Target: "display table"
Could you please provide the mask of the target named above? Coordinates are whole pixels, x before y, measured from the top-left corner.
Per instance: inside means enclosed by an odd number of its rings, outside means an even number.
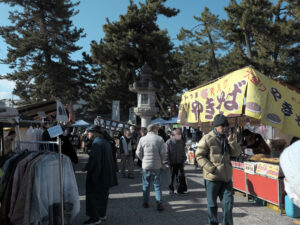
[[[277,178],[277,179],[259,175],[257,174],[248,174],[242,169],[237,168],[233,168],[233,188],[239,191],[244,192],[247,196],[250,195],[258,198],[278,206],[282,214],[283,209],[284,195],[284,189],[283,178]]]

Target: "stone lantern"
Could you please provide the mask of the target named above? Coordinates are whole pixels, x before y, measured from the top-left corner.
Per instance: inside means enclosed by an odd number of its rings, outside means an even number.
[[[137,93],[138,106],[134,108],[134,112],[139,116],[141,117],[141,125],[142,127],[146,127],[151,123],[151,119],[159,110],[156,106],[155,108],[156,97],[155,93],[162,90],[162,86],[156,82],[152,80],[152,70],[150,66],[146,63],[145,64],[141,69],[141,73],[140,80],[135,82],[131,85],[129,85],[130,92],[131,91]]]

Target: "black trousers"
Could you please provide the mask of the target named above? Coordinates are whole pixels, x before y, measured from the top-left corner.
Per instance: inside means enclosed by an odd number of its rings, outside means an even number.
[[[106,189],[100,188],[102,189],[98,189],[97,192],[87,192],[86,195],[86,215],[92,218],[97,218],[106,216],[107,207],[108,203],[109,194],[109,190],[108,188]]]
[[[184,165],[183,163],[181,164],[171,164],[170,167],[171,179],[169,187],[173,192],[174,190],[174,181],[176,177],[176,185],[178,182],[178,177],[180,176],[184,176]]]

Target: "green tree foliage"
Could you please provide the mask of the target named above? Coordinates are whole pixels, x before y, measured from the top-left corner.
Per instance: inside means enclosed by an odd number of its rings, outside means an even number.
[[[263,73],[273,78],[283,78],[296,87],[300,88],[299,47],[300,40],[299,21],[300,14],[299,0],[277,0],[277,2],[273,2],[266,0],[245,0],[239,1],[231,0],[229,5],[225,8],[228,18],[219,21],[215,15],[211,14],[207,8],[203,12],[200,17],[193,17],[198,21],[198,26],[191,30],[182,29],[178,37],[182,42],[177,53],[177,57],[183,64],[181,72],[179,86],[183,88],[191,88],[203,83],[214,78],[218,75],[223,75],[246,66],[251,65]]]
[[[232,58],[237,56],[231,52],[227,55],[227,65],[230,66],[230,63],[245,62],[245,65],[252,65],[263,73],[271,77],[275,78],[281,75],[286,78],[289,82],[294,81],[295,77],[299,76],[299,44],[300,40],[299,29],[299,8],[299,1],[289,1],[279,0],[274,4],[267,0],[242,0],[239,5],[235,0],[231,0],[229,6],[225,8],[229,19],[222,21],[222,27],[225,39],[233,46],[233,50],[239,52],[238,57],[241,59],[237,61]],[[244,58],[245,54],[247,54],[247,58]]]
[[[182,45],[180,45],[177,54],[178,59],[182,62],[183,65],[180,76],[180,83],[181,87],[190,88],[195,87],[195,84],[199,85],[206,81],[214,79],[222,75],[222,69],[219,62],[220,58],[219,54],[221,50],[223,51],[227,48],[222,38],[220,30],[220,22],[217,16],[212,14],[206,6],[200,17],[193,16],[196,21],[199,24],[190,30],[184,29],[182,28],[179,35],[178,34],[178,39],[182,41]]]
[[[119,17],[119,21],[112,22],[107,19],[107,23],[103,27],[106,36],[97,43],[94,40],[91,44],[92,59],[98,63],[101,68],[101,72],[95,92],[91,95],[91,106],[99,113],[110,113],[112,100],[121,100],[121,110],[127,114],[130,106],[136,105],[136,94],[129,91],[129,84],[134,82],[139,76],[139,70],[146,62],[152,67],[153,73],[153,79],[163,84],[164,88],[161,100],[165,103],[175,94],[178,92],[175,85],[179,64],[174,58],[173,46],[166,30],[161,30],[157,24],[157,18],[159,14],[168,17],[176,16],[179,11],[175,9],[164,6],[165,0],[146,0],[145,3],[134,4],[131,0],[126,14]]]
[[[84,37],[83,30],[75,28],[72,23],[71,18],[79,12],[74,9],[80,2],[73,3],[69,0],[49,0],[45,1],[41,0],[0,0],[0,3],[6,3],[18,10],[10,12],[9,19],[13,25],[0,27],[0,34],[4,39],[8,45],[8,53],[6,58],[2,62],[9,64],[13,72],[6,75],[1,76],[1,78],[11,80],[16,82],[16,87],[13,93],[17,95],[25,102],[30,102],[54,99],[59,98],[65,102],[70,102],[78,100],[80,92],[77,90],[83,90],[85,86],[84,82],[89,77],[83,77],[79,74],[84,70],[82,62],[71,60],[70,55],[82,48],[74,44],[82,37]]]

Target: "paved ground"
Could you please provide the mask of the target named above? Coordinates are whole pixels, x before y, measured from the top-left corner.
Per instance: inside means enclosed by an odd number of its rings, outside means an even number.
[[[119,180],[119,185],[111,189],[107,215],[108,219],[106,224],[111,225],[203,225],[207,224],[205,188],[204,188],[202,175],[199,170],[195,170],[193,166],[186,165],[186,171],[189,189],[187,195],[169,195],[168,190],[168,182],[169,176],[166,170],[162,173],[162,178],[163,196],[165,211],[161,212],[156,211],[154,193],[152,188],[150,204],[150,208],[146,209],[142,208],[142,189],[140,168],[136,167],[135,172],[135,179],[121,178],[118,174]],[[247,202],[245,198],[236,194],[233,213],[235,225],[287,225],[294,220],[284,215],[282,216],[278,213],[268,208],[255,203]],[[85,155],[81,155],[79,164],[76,168],[76,176],[79,188],[81,207],[81,211],[73,225],[81,225],[87,218],[85,215],[85,181],[86,173],[80,171],[89,158]],[[220,222],[222,217],[222,211],[219,207],[219,212]]]

